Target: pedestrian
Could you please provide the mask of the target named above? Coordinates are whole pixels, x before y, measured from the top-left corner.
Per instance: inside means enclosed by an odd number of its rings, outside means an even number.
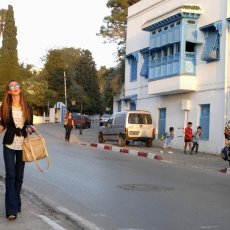
[[[74,125],[74,119],[72,117],[72,113],[70,112],[69,111],[67,119],[65,120],[67,120],[67,124],[65,126],[65,132],[66,130],[65,136],[65,140],[68,141],[69,141],[72,129],[73,129]]]
[[[21,211],[21,200],[20,196],[21,188],[23,183],[24,171],[25,162],[22,161],[22,146],[24,138],[27,136],[27,131],[32,132],[35,128],[32,126],[33,122],[33,116],[32,109],[27,103],[23,94],[20,83],[14,80],[12,80],[6,85],[6,89],[0,111],[1,122],[0,120],[0,133],[6,130],[4,135],[3,142],[3,153],[5,168],[5,207],[6,217],[10,220],[14,220],[17,218],[17,214]],[[29,126],[29,129],[25,128]]]
[[[193,152],[195,148],[195,152],[198,153],[199,144],[199,140],[200,140],[202,134],[202,130],[201,126],[198,126],[196,131],[194,133],[192,139],[193,145],[191,149],[191,155]]]
[[[69,112],[68,110],[65,114],[64,119],[64,128],[65,128],[68,122],[68,118]]]
[[[169,154],[173,154],[172,149],[172,141],[174,137],[174,128],[172,127],[170,127],[168,132],[165,133],[163,138],[162,139],[162,148],[160,152],[161,153],[163,153],[164,149],[168,148],[169,150],[168,154],[169,152]]]
[[[226,123],[225,128],[225,130],[224,134],[225,138],[225,146],[230,146],[230,120]]]
[[[192,137],[193,131],[191,127],[192,127],[192,122],[188,122],[187,125],[187,126],[184,131],[184,152],[186,155],[187,151],[187,146],[189,146],[189,151],[191,152],[192,141]]]
[[[221,152],[221,156],[224,160],[229,162],[229,168],[230,166],[230,120],[226,123],[225,128],[224,134],[225,140],[225,145],[222,149]]]

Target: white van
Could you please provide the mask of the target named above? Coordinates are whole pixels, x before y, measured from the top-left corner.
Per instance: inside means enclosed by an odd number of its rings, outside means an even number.
[[[106,141],[117,141],[122,148],[125,144],[129,144],[129,141],[140,141],[144,142],[146,147],[152,147],[152,142],[155,138],[155,130],[153,124],[152,118],[150,112],[146,111],[138,110],[130,111],[118,112],[112,115],[104,126],[100,127],[99,131],[98,136],[99,143],[103,143]]]

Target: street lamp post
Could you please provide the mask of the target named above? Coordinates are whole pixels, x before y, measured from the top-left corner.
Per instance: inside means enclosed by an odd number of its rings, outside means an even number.
[[[81,96],[80,103],[80,113],[81,111],[80,120],[80,126],[79,135],[82,135],[82,98]]]
[[[82,135],[82,97],[80,100],[80,124],[79,135]],[[76,100],[72,99],[71,104],[72,102],[72,106],[74,106],[76,104]]]
[[[66,108],[69,108],[67,106],[67,97],[66,84],[66,74],[64,70],[64,88],[65,102]],[[69,109],[67,109],[67,110],[68,110]]]

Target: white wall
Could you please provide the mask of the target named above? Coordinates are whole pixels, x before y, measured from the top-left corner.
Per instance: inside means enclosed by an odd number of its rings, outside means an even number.
[[[196,70],[197,88],[195,93],[190,93],[164,96],[152,95],[148,95],[148,80],[138,75],[137,82],[130,82],[129,63],[126,60],[125,81],[125,96],[138,94],[137,109],[149,110],[152,114],[157,133],[158,131],[159,108],[166,108],[166,130],[172,125],[175,129],[175,135],[174,148],[182,148],[183,144],[183,131],[186,121],[193,122],[194,131],[199,124],[200,114],[200,104],[210,104],[210,114],[209,141],[201,141],[200,146],[200,151],[212,153],[220,153],[220,150],[223,145],[224,136],[223,134],[225,121],[230,119],[230,64],[230,47],[229,22],[226,21],[226,18],[230,17],[230,1],[226,0],[207,0],[191,0],[142,0],[128,9],[128,26],[126,52],[128,54],[141,49],[145,48],[149,46],[149,32],[142,31],[141,27],[144,23],[153,18],[159,16],[184,4],[199,4],[202,10],[202,14],[198,21],[198,28],[222,20],[222,32],[220,48],[220,61],[208,63],[202,61],[201,56],[203,45],[199,45],[197,51],[197,63]],[[187,99],[191,101],[191,110],[187,112],[181,110],[181,103],[182,99]],[[143,57],[139,53],[138,70],[139,74],[143,61]],[[198,40],[204,40],[202,32],[199,30]],[[155,144],[160,144],[160,141],[155,141]],[[186,118],[188,115],[188,120]]]

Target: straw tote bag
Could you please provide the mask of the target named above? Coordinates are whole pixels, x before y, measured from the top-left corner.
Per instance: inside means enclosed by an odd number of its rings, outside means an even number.
[[[27,137],[24,139],[22,147],[23,152],[22,156],[22,160],[25,162],[34,162],[36,166],[39,171],[44,172],[44,171],[39,165],[38,161],[42,159],[46,158],[47,162],[47,169],[48,169],[50,165],[50,161],[47,149],[46,148],[45,142],[45,138],[36,132],[33,133],[35,134],[27,134]]]

